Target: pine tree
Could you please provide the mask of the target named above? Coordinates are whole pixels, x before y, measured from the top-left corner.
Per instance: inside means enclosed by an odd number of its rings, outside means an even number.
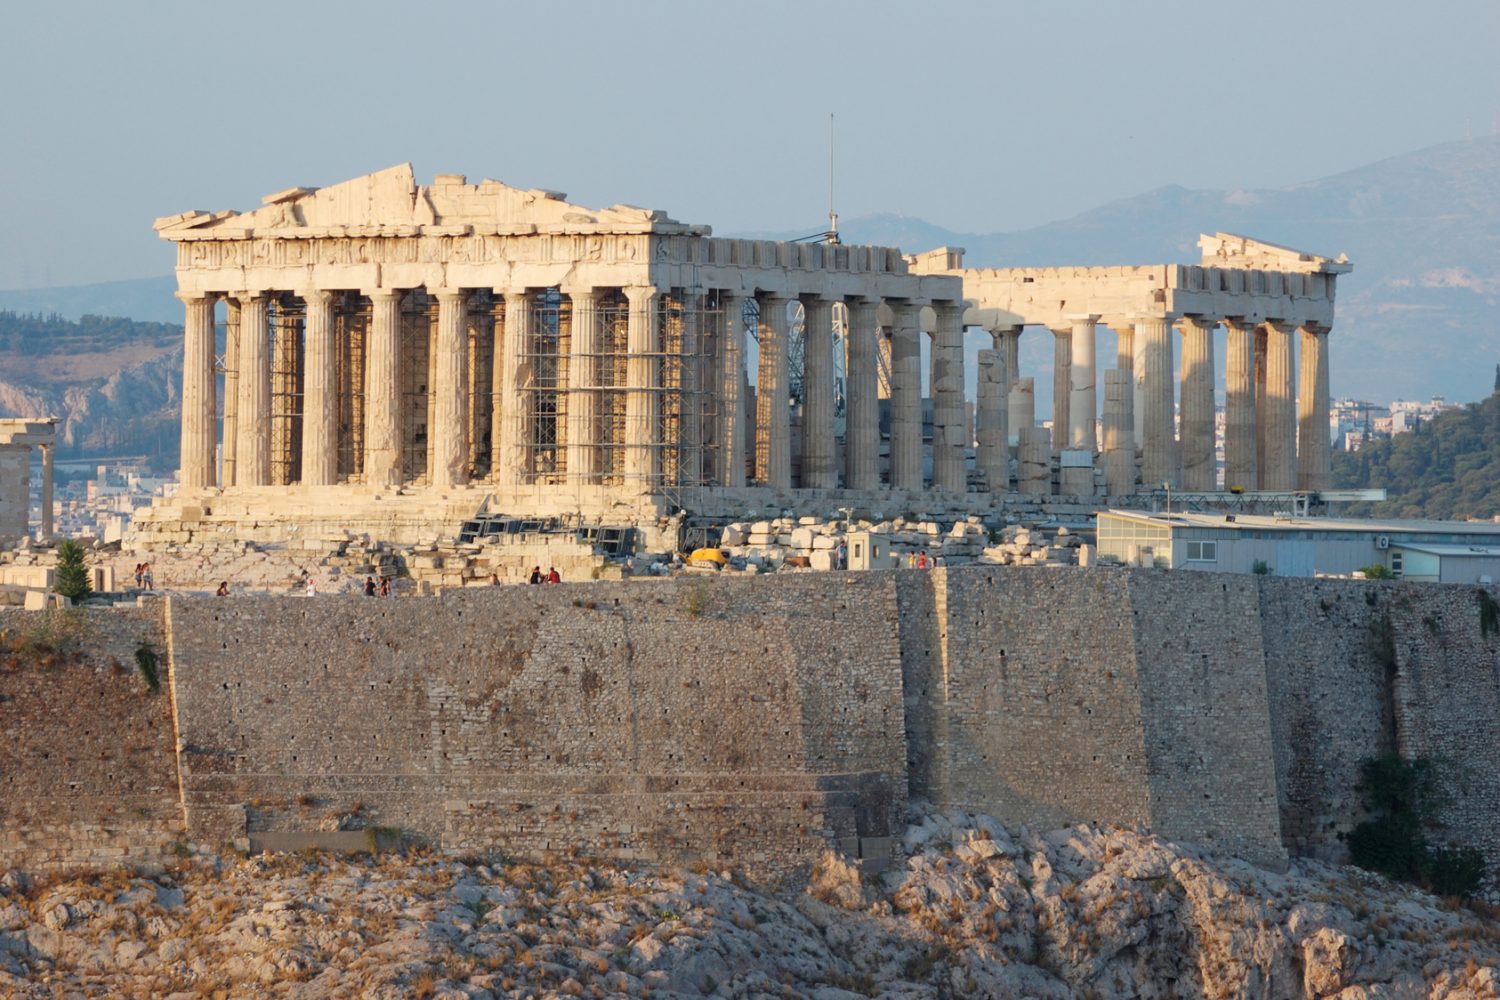
[[[67,540],[60,543],[57,548],[58,561],[54,591],[76,602],[92,593],[89,570],[85,564],[85,553],[83,548],[77,541]]]

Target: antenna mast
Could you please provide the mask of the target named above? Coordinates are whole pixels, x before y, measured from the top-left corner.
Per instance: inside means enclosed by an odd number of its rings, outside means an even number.
[[[828,178],[829,228],[826,238],[826,242],[831,245],[838,245],[840,241],[838,233],[838,217],[834,209],[834,114],[830,111],[828,126],[829,152],[828,169]]]

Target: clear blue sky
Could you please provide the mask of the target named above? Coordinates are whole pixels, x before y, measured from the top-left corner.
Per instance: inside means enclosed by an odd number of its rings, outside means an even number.
[[[585,205],[631,202],[722,231],[818,229],[826,211],[826,115],[837,115],[837,207],[845,219],[890,210],[970,233],[1026,228],[1169,183],[1202,188],[1277,188],[1495,126],[1500,114],[1500,2],[1265,0],[1252,4],[1185,2],[1065,2],[531,3],[254,2],[13,3],[0,14],[6,42],[0,77],[0,288],[39,287],[167,274],[173,257],[149,229],[154,217],[188,209],[254,208],[262,195],[291,185],[325,185],[408,160],[423,181],[445,171],[561,190]]]

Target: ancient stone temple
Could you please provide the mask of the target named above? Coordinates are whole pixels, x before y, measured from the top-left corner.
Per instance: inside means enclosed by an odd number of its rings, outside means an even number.
[[[146,517],[252,539],[366,530],[390,539],[430,535],[481,510],[644,522],[676,508],[708,514],[875,503],[888,509],[979,510],[1012,493],[1083,500],[1171,482],[1214,490],[1212,324],[1230,326],[1229,487],[1283,489],[1325,482],[1328,462],[1326,333],[1332,322],[1334,277],[1348,265],[1220,234],[1202,266],[965,271],[961,251],[943,249],[911,259],[888,247],[725,239],[646,208],[581,208],[556,193],[443,174],[421,186],[405,164],[323,189],[292,188],[267,196],[254,212],[188,212],[157,220],[160,236],[177,244],[179,294],[185,304],[181,494]],[[1031,379],[1019,377],[1016,350],[1021,327],[1036,324],[1058,336],[1058,397],[1051,434],[1035,425]],[[1102,434],[1098,432],[1093,331],[1105,321],[1120,334],[1120,368],[1106,375]],[[972,415],[965,397],[964,327],[988,328],[996,349],[980,352],[979,392]],[[1181,449],[1174,432],[1172,325],[1184,329]],[[1303,340],[1302,408],[1294,413],[1292,332]]]

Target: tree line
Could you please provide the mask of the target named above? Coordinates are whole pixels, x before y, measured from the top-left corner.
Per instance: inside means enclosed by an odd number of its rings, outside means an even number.
[[[68,320],[56,313],[22,313],[0,309],[0,352],[36,356],[111,350],[128,344],[144,342],[155,345],[173,345],[181,338],[181,327],[167,323],[137,321],[125,318],[85,315],[76,321]]]

